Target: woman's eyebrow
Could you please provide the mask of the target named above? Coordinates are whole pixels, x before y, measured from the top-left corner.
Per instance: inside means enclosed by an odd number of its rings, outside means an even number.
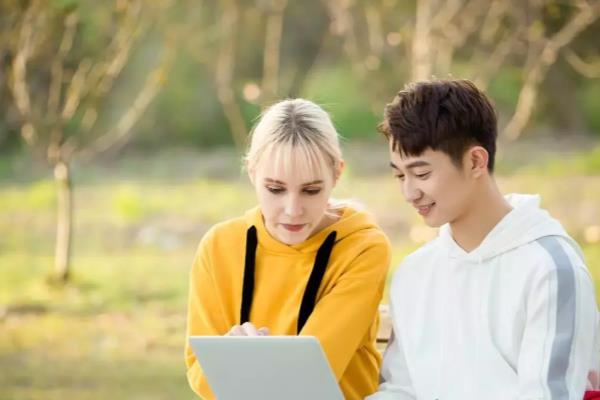
[[[265,178],[264,180],[269,183],[273,183],[281,185],[285,185],[285,183],[281,181],[270,178]]]
[[[286,185],[285,182],[280,181],[275,179],[269,178],[264,178],[265,182],[270,183],[278,184],[284,186]],[[307,186],[321,184],[325,181],[321,180],[315,180],[305,183],[304,183],[300,186]]]
[[[316,180],[302,184],[302,186],[306,186],[313,185],[322,184],[323,182],[323,180]]]

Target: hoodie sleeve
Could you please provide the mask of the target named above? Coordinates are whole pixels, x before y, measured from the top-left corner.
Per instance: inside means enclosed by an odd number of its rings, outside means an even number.
[[[210,232],[205,235],[199,246],[190,272],[186,339],[185,350],[185,358],[188,382],[193,391],[205,399],[213,399],[214,395],[211,390],[187,339],[191,336],[204,335],[223,335],[229,328],[224,320],[222,306],[216,287],[214,278],[210,272],[212,268],[210,256]]]
[[[578,400],[582,399],[593,358],[594,342],[597,326],[597,311],[592,282],[583,263],[570,246],[556,236],[549,236],[538,240],[544,254],[538,261],[536,271],[532,278],[529,292],[526,299],[526,324],[521,343],[518,367],[519,399],[565,399]]]
[[[319,300],[299,335],[309,335],[317,337],[328,359],[336,378],[340,380],[353,356],[359,348],[373,323],[382,295],[390,259],[390,245],[382,235],[381,239],[371,245],[359,254],[351,263],[335,284],[333,288]]]
[[[364,400],[416,400],[416,395],[413,388],[405,358],[401,337],[396,331],[396,319],[394,321],[391,338],[384,353],[380,377],[380,385],[377,393],[370,396]],[[391,315],[395,319],[395,315],[392,301],[390,305]]]

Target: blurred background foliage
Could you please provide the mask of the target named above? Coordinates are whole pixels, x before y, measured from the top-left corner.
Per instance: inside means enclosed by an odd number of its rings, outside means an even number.
[[[387,167],[387,147],[375,130],[385,104],[409,81],[436,76],[472,79],[490,95],[499,111],[500,127],[497,179],[504,192],[541,193],[544,205],[581,244],[600,294],[600,152],[600,1],[434,0],[308,0],[301,2],[281,0],[162,1],[0,0],[0,301],[0,399],[137,399],[193,398],[184,378],[183,353],[188,270],[200,238],[212,224],[237,215],[255,204],[254,192],[241,170],[241,156],[248,133],[262,109],[280,98],[302,96],[313,100],[329,111],[341,135],[348,168],[334,195],[361,201],[374,213],[393,244],[393,269],[404,256],[435,235],[403,201]]]

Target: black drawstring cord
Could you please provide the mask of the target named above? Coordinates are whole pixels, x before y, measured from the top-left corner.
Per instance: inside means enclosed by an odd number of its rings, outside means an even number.
[[[328,235],[323,244],[319,247],[311,273],[304,293],[299,312],[297,328],[298,335],[314,309],[316,302],[316,296],[324,275],[335,241],[337,233],[334,231]],[[240,316],[240,324],[250,321],[249,320],[254,288],[255,262],[255,256],[257,245],[257,232],[255,227],[251,226],[247,231],[246,240],[246,247],[243,283],[242,300]]]
[[[251,226],[247,231],[246,240],[245,266],[244,270],[243,285],[242,299],[240,317],[240,325],[249,321],[249,318],[253,295],[254,287],[255,263],[255,255],[257,244],[257,232],[255,227]]]

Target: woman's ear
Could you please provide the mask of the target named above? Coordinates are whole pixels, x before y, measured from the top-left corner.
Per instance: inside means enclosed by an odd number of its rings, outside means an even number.
[[[246,168],[248,175],[250,181],[253,186],[255,185],[255,177],[256,171],[254,167],[249,167],[247,161],[245,167]]]
[[[337,164],[336,168],[335,169],[334,182],[334,186],[336,185],[343,172],[345,168],[345,164],[344,160],[340,160]]]

